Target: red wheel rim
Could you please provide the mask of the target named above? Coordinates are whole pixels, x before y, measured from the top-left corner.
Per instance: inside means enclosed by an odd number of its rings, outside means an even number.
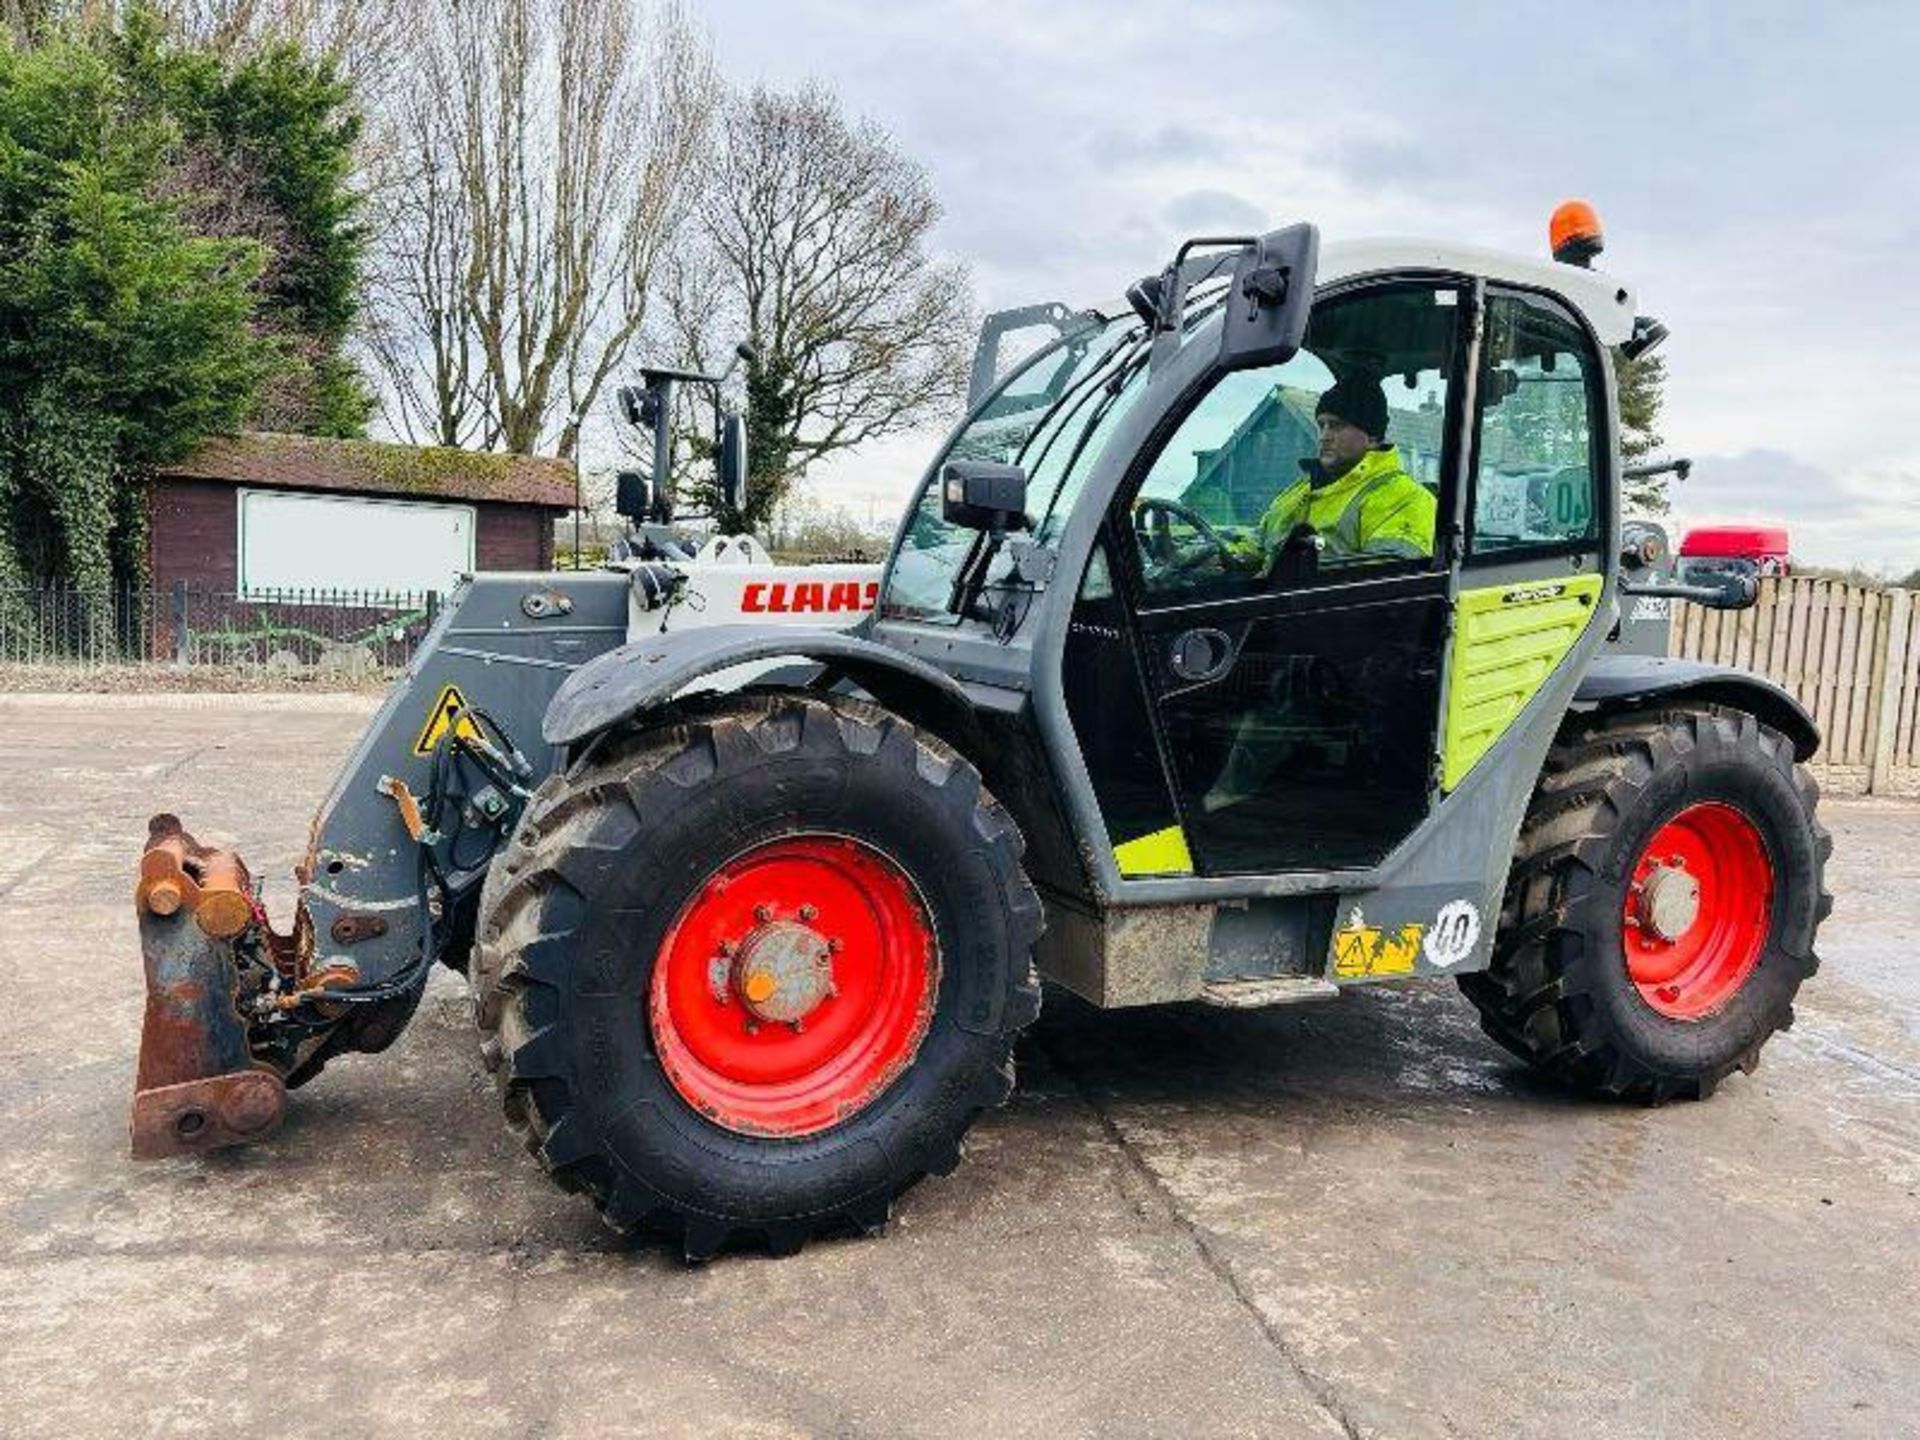
[[[794,1137],[815,1133],[850,1118],[876,1099],[911,1063],[929,1028],[938,991],[939,955],[934,930],[918,891],[898,865],[868,845],[840,836],[809,835],[783,838],[751,848],[716,871],[685,904],[662,942],[650,985],[649,1014],[657,1054],[675,1090],[695,1109],[729,1130],[756,1136]]]
[[[1624,905],[1623,945],[1628,972],[1643,1000],[1659,1014],[1675,1020],[1697,1020],[1718,1011],[1735,995],[1759,962],[1769,930],[1773,884],[1772,868],[1759,830],[1741,811],[1720,802],[1693,804],[1670,819],[1650,838],[1635,867]]]

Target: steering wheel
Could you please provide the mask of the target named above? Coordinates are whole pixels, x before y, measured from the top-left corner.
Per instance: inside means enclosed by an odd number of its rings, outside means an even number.
[[[1179,569],[1189,569],[1210,559],[1217,559],[1224,568],[1231,562],[1232,552],[1228,542],[1207,519],[1185,503],[1170,498],[1144,497],[1137,501],[1133,511],[1134,524],[1142,552],[1160,564]],[[1203,552],[1182,558],[1177,553],[1169,522],[1177,519],[1192,527],[1209,549]]]

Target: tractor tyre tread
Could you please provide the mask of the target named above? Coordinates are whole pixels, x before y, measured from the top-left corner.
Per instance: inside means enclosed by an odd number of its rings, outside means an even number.
[[[960,1161],[962,1135],[983,1110],[1004,1104],[1013,1089],[1013,1039],[1038,1016],[1042,991],[1031,955],[1043,927],[1042,905],[1022,866],[1024,841],[1010,814],[986,790],[975,767],[939,739],[874,706],[841,697],[773,693],[698,697],[677,703],[602,742],[586,762],[543,783],[531,800],[517,833],[486,882],[470,974],[484,1057],[494,1076],[508,1126],[560,1187],[587,1195],[616,1231],[661,1233],[678,1241],[689,1261],[744,1242],[784,1255],[822,1233],[872,1234],[885,1227],[893,1201],[927,1174],[945,1175]],[[594,873],[676,788],[704,782],[718,767],[797,747],[846,760],[863,754],[891,767],[891,784],[914,784],[968,831],[972,847],[987,860],[1005,911],[1005,965],[997,1001],[969,1069],[945,1076],[929,1107],[941,1110],[940,1123],[919,1125],[909,1145],[888,1148],[890,1171],[879,1184],[824,1207],[798,1212],[744,1216],[688,1203],[627,1164],[583,1104],[554,1001],[567,986]]]
[[[1815,816],[1819,789],[1785,737],[1745,711],[1705,705],[1597,716],[1570,724],[1552,748],[1521,829],[1507,883],[1492,962],[1487,970],[1459,978],[1489,1037],[1539,1070],[1577,1090],[1645,1104],[1708,1096],[1734,1069],[1751,1072],[1768,1037],[1792,1024],[1792,1001],[1801,983],[1818,969],[1814,933],[1833,905],[1823,877],[1832,839]],[[1605,908],[1622,904],[1618,871],[1624,840],[1648,823],[1649,808],[1671,802],[1662,780],[1704,755],[1720,769],[1745,768],[1767,784],[1783,781],[1797,801],[1808,876],[1779,875],[1776,886],[1809,880],[1814,904],[1790,926],[1773,925],[1763,957],[1768,987],[1727,1032],[1690,1052],[1698,1063],[1676,1064],[1653,1054],[1602,987],[1627,984],[1624,958],[1597,941]],[[1730,1026],[1735,1020],[1714,1015],[1696,1024]]]

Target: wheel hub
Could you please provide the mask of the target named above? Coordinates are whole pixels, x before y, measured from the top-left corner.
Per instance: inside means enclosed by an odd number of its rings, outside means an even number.
[[[837,993],[832,972],[833,945],[829,938],[800,920],[776,920],[756,927],[740,945],[727,974],[728,987],[749,1014],[759,1021],[799,1025],[825,1001]]]
[[[718,1125],[747,1135],[795,1137],[843,1123],[879,1097],[912,1062],[932,1020],[939,988],[939,950],[930,916],[913,883],[897,863],[872,846],[844,836],[801,834],[759,843],[723,864],[691,895],[662,939],[649,988],[648,1017],[661,1067],[684,1100]]]
[[[1696,1021],[1716,1013],[1734,998],[1759,963],[1767,940],[1774,887],[1773,866],[1760,830],[1745,813],[1726,803],[1705,800],[1685,807],[1653,833],[1635,864],[1624,896],[1622,944],[1628,975],[1648,1007],[1671,1021]]]
[[[1681,866],[1655,863],[1639,894],[1638,915],[1642,930],[1668,943],[1677,942],[1690,930],[1699,916],[1701,899],[1699,882]]]

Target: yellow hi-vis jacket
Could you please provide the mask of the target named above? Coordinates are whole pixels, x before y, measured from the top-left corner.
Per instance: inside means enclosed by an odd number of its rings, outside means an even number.
[[[1269,562],[1298,524],[1309,524],[1323,540],[1322,563],[1365,555],[1382,559],[1426,557],[1433,552],[1437,505],[1432,494],[1405,472],[1395,447],[1385,446],[1368,452],[1341,478],[1316,488],[1305,477],[1281,492],[1264,513],[1257,528],[1258,548]]]

